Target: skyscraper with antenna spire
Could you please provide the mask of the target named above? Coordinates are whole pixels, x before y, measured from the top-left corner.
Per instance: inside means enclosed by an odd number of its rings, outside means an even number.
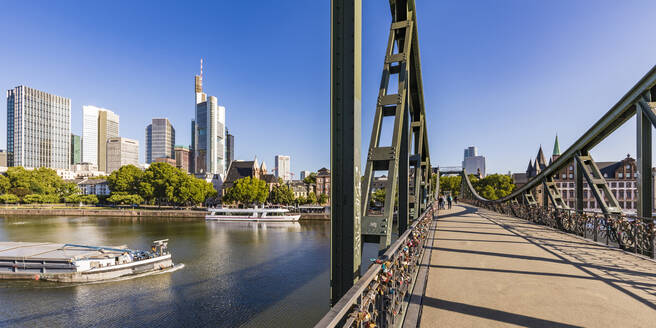
[[[195,118],[192,122],[192,143],[191,147],[192,157],[193,171],[197,176],[205,178],[211,178],[218,173],[222,178],[225,174],[226,167],[225,158],[225,107],[218,105],[218,99],[203,92],[203,59],[200,60],[200,75],[195,75]]]

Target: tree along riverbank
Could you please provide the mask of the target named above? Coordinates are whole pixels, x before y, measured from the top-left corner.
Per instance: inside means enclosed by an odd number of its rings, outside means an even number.
[[[136,209],[121,209],[102,207],[85,207],[81,208],[65,207],[61,208],[53,207],[30,207],[18,206],[16,207],[0,207],[0,216],[105,216],[128,217],[136,217],[193,218],[204,219],[207,212],[203,209],[192,210],[188,209]],[[323,213],[302,213],[300,220],[330,220],[329,214]]]

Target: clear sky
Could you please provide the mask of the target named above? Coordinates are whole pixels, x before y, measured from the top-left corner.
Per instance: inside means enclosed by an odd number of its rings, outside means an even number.
[[[2,44],[0,55],[0,87],[6,90],[22,84],[72,99],[72,132],[80,134],[82,105],[94,105],[111,109],[121,116],[121,136],[140,140],[142,161],[145,129],[153,117],[169,117],[176,130],[176,144],[190,143],[190,121],[194,115],[193,79],[199,70],[199,59],[204,57],[204,89],[226,107],[227,126],[235,136],[236,159],[264,159],[271,168],[275,154],[291,155],[293,171],[315,170],[329,165],[330,101],[330,0],[271,1],[193,1],[3,1],[0,17]],[[656,44],[653,29],[656,1],[450,1],[416,0],[429,139],[433,165],[460,165],[465,147],[474,144],[487,159],[488,172],[523,171],[541,143],[549,155],[557,132],[563,151],[597,120],[656,63]],[[362,138],[364,155],[368,145],[391,16],[386,1],[363,0],[363,120]],[[598,160],[621,160],[628,152],[635,156],[635,122],[631,121],[591,153]],[[0,146],[6,148],[6,98],[1,97]]]

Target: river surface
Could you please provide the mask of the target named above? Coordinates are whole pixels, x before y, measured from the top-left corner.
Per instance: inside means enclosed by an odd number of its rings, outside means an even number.
[[[329,221],[294,223],[218,223],[194,219],[164,218],[46,217],[0,218],[0,241],[54,242],[99,245],[126,245],[131,248],[148,249],[153,240],[169,238],[169,248],[176,264],[184,264],[183,268],[170,272],[122,280],[89,284],[59,284],[35,281],[0,281],[0,327],[106,327],[310,327],[326,313],[329,303],[330,227]]]

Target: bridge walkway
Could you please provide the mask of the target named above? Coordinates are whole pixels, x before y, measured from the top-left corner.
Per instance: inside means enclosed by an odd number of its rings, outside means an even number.
[[[656,262],[542,226],[476,207],[459,205],[450,210],[440,212],[437,223],[437,230],[433,239],[428,281],[423,301],[420,327],[476,327],[515,326],[548,327],[656,327]]]

